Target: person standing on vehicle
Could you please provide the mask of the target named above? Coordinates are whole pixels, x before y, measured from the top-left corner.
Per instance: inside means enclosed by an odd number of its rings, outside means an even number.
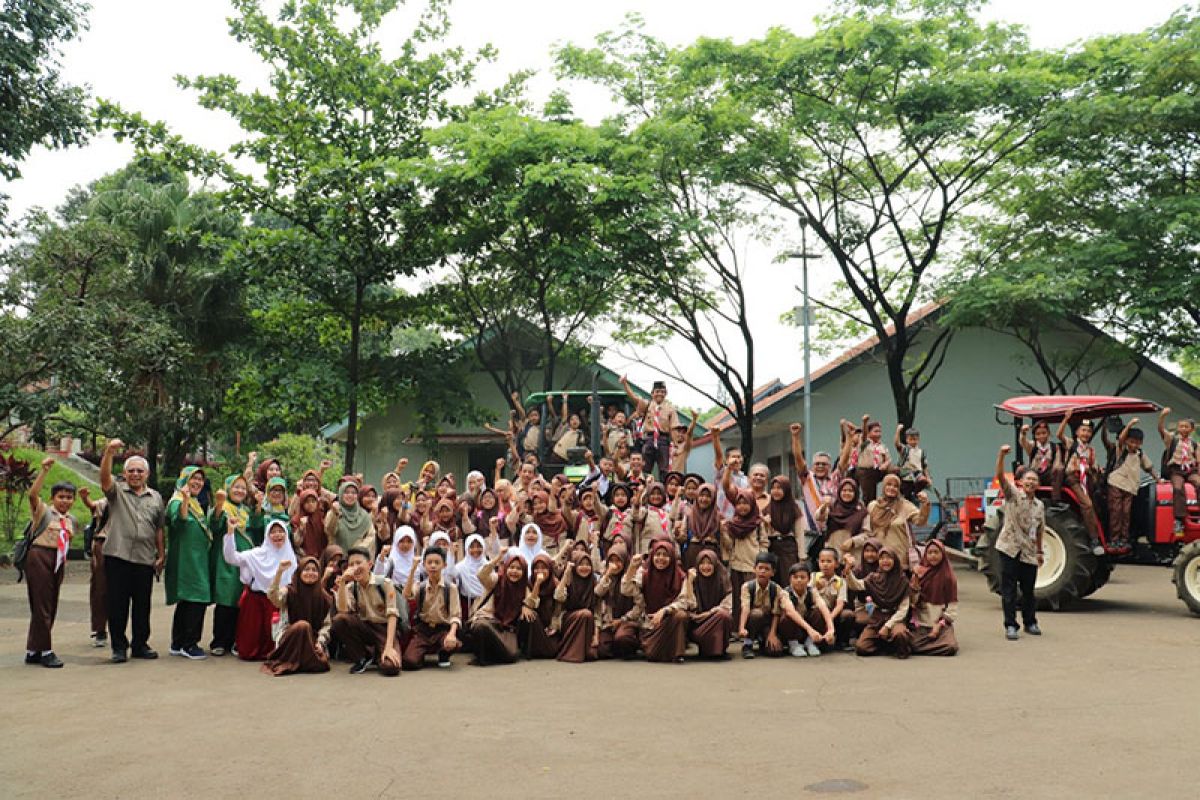
[[[1164,452],[1162,468],[1163,478],[1171,482],[1173,490],[1173,509],[1176,526],[1175,533],[1182,533],[1187,512],[1187,504],[1185,484],[1190,483],[1194,487],[1198,500],[1200,500],[1200,470],[1197,465],[1198,454],[1196,444],[1191,438],[1196,423],[1191,419],[1182,419],[1177,423],[1174,435],[1166,428],[1165,419],[1171,412],[1171,408],[1165,407],[1159,412],[1158,429],[1164,443]]]
[[[1074,494],[1095,555],[1102,556],[1105,552],[1100,543],[1098,521],[1092,497],[1093,491],[1097,489],[1101,475],[1094,446],[1090,443],[1094,435],[1094,427],[1090,420],[1083,420],[1077,427],[1073,437],[1068,431],[1068,425],[1074,415],[1073,409],[1065,415],[1058,428],[1057,437],[1062,443],[1067,456],[1064,481]]]
[[[1131,546],[1129,539],[1130,515],[1133,501],[1139,490],[1141,473],[1144,471],[1154,477],[1152,464],[1141,448],[1144,440],[1143,432],[1134,426],[1140,421],[1135,417],[1122,429],[1117,440],[1115,466],[1109,475],[1107,484],[1108,518],[1113,547],[1127,552]]]
[[[651,398],[647,400],[639,397],[632,389],[628,382],[627,378],[623,376],[621,382],[627,395],[635,406],[635,415],[640,415],[644,417],[642,451],[648,473],[652,473],[657,465],[659,479],[662,480],[670,469],[670,456],[671,432],[680,424],[676,407],[666,399],[667,391],[665,381],[655,381],[652,386]]]
[[[1043,563],[1043,540],[1045,524],[1045,511],[1043,503],[1037,496],[1039,485],[1038,473],[1031,469],[1025,469],[1019,476],[1019,486],[1005,474],[1005,458],[1012,449],[1008,444],[999,448],[994,476],[1004,492],[1004,522],[995,546],[1001,561],[1001,590],[1006,638],[1015,641],[1020,637],[1016,616],[1019,603],[1024,631],[1031,635],[1041,635],[1036,616],[1036,601],[1034,593],[1038,569]]]

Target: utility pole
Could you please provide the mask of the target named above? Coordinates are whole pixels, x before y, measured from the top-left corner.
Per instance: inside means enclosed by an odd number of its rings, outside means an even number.
[[[804,405],[803,438],[806,459],[812,459],[811,440],[811,361],[810,328],[812,320],[812,311],[810,303],[808,272],[808,261],[820,258],[818,254],[807,252],[807,231],[808,223],[806,218],[801,218],[799,222],[802,236],[801,251],[787,254],[787,258],[800,260],[802,264],[802,289],[803,306],[798,309],[803,330],[803,350],[804,372],[803,401]]]

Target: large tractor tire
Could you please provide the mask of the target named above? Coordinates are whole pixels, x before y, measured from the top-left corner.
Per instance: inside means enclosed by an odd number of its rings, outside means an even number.
[[[1071,508],[1059,511],[1046,510],[1046,530],[1043,538],[1044,564],[1039,570],[1035,590],[1039,609],[1056,611],[1068,608],[1078,600],[1094,592],[1107,582],[1113,566],[1108,560],[1093,554],[1088,533],[1080,518]],[[980,569],[986,576],[990,591],[1000,594],[1001,565],[1000,554],[993,546],[999,531],[988,528],[974,551],[980,560]]]
[[[1187,606],[1192,613],[1200,616],[1200,539],[1187,545],[1183,548],[1175,559],[1172,566],[1173,572],[1172,580],[1176,587],[1177,595]]]

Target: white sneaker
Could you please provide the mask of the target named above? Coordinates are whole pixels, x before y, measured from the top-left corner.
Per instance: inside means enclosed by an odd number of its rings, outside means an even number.
[[[810,637],[803,643],[809,657],[817,657],[821,655],[820,650]]]
[[[789,639],[788,644],[790,655],[793,657],[806,657],[807,654],[803,646],[799,641]]]
[[[170,656],[183,656],[184,654],[183,649],[171,646],[168,651]]]

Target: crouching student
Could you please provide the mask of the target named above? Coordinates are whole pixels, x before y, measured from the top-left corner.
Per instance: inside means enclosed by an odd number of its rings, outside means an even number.
[[[780,598],[780,617],[778,627],[779,638],[786,641],[791,657],[818,657],[821,653],[817,643],[829,645],[834,641],[834,623],[829,609],[822,596],[811,584],[811,570],[807,563],[801,562],[792,566],[789,572],[789,585]]]
[[[696,559],[696,566],[690,570],[681,597],[672,605],[687,612],[687,638],[696,644],[701,658],[728,658],[727,649],[733,626],[732,611],[732,586],[727,573],[719,561],[717,553],[710,549],[702,549]]]
[[[848,567],[845,576],[850,588],[866,593],[870,611],[866,624],[857,640],[856,653],[862,657],[890,653],[899,658],[907,658],[911,651],[911,639],[905,622],[910,608],[909,583],[904,574],[898,553],[892,546],[884,545],[879,552],[878,567],[864,580],[859,580]]]
[[[492,559],[476,574],[484,588],[484,596],[470,620],[469,627],[475,654],[474,664],[481,666],[516,663],[520,655],[517,627],[520,621],[529,587],[528,567],[523,557],[515,550],[508,550]]]
[[[557,584],[554,574],[554,561],[546,552],[540,552],[531,560],[531,585],[526,597],[518,633],[523,653],[529,659],[548,659],[557,657],[559,642],[554,594]]]
[[[327,648],[330,622],[329,615],[334,600],[324,588],[324,578],[333,576],[334,568],[328,565],[323,577],[318,559],[312,556],[303,557],[290,585],[282,587],[280,571],[267,593],[275,607],[286,615],[287,625],[279,639],[275,649],[261,668],[264,673],[279,676],[301,672],[310,673],[321,673],[329,671]]]
[[[640,597],[627,596],[619,590],[629,562],[628,551],[623,540],[617,540],[608,550],[605,573],[598,580],[595,591],[601,602],[598,630],[598,657],[602,659],[613,658],[629,659],[635,655],[640,645],[640,629],[639,622],[643,615],[643,610]]]
[[[593,564],[593,556],[583,549],[575,549],[554,594],[560,616],[561,640],[557,656],[559,662],[578,663],[597,660],[596,611],[599,602],[595,592],[596,580]]]
[[[818,572],[812,576],[812,585],[821,596],[830,612],[834,625],[835,637],[833,645],[846,648],[849,640],[855,633],[853,626],[854,610],[848,602],[848,593],[845,580],[837,574],[838,562],[838,553],[833,547],[821,548],[818,557]]]
[[[403,668],[410,670],[420,670],[424,665],[424,658],[431,653],[436,653],[438,668],[450,667],[450,654],[461,647],[458,635],[462,622],[460,595],[445,573],[446,551],[435,546],[425,550],[422,561],[426,578],[418,583],[414,581],[416,570],[410,571],[404,590],[405,597],[416,602],[416,616],[413,622],[413,633],[403,652]]]
[[[375,666],[381,674],[389,677],[399,675],[401,670],[400,634],[408,629],[408,604],[399,601],[399,594],[389,578],[371,574],[371,553],[366,548],[352,547],[349,551],[345,569],[335,582],[335,600],[336,614],[331,625],[331,632],[354,663],[350,670],[351,674],[361,674]]]
[[[237,566],[244,588],[240,599],[235,640],[239,659],[250,661],[263,661],[276,649],[271,625],[275,609],[267,595],[271,585],[277,578],[284,586],[290,582],[296,559],[285,522],[277,519],[268,523],[264,541],[257,547],[242,552],[237,549],[237,523],[234,515],[228,515],[223,543],[223,557],[227,563]]]
[[[755,657],[754,646],[758,643],[760,651],[767,655],[778,656],[783,654],[783,645],[778,636],[779,610],[779,586],[773,581],[774,571],[774,560],[771,554],[762,551],[756,557],[753,570],[753,579],[741,584],[740,618],[738,635],[742,640],[742,657],[747,660]]]
[[[65,575],[67,550],[71,538],[80,527],[70,511],[75,499],[76,489],[71,483],[58,483],[51,488],[51,502],[48,507],[41,499],[40,494],[47,475],[54,464],[54,459],[48,457],[41,463],[41,468],[28,493],[31,515],[29,524],[33,537],[24,566],[30,612],[30,622],[27,636],[25,664],[60,669],[64,664],[53,651],[51,636],[56,616],[61,586]]]
[[[688,616],[684,610],[674,605],[683,588],[685,575],[678,565],[677,549],[673,542],[660,538],[651,545],[648,564],[643,564],[643,556],[635,554],[622,582],[621,593],[635,598],[643,607],[641,646],[647,661],[658,662],[682,661],[685,648]]]
[[[959,649],[953,626],[957,614],[958,602],[957,581],[942,542],[934,538],[926,545],[920,564],[915,568],[911,583],[912,595],[912,617],[913,625],[911,650],[914,655],[949,656],[957,655]]]

